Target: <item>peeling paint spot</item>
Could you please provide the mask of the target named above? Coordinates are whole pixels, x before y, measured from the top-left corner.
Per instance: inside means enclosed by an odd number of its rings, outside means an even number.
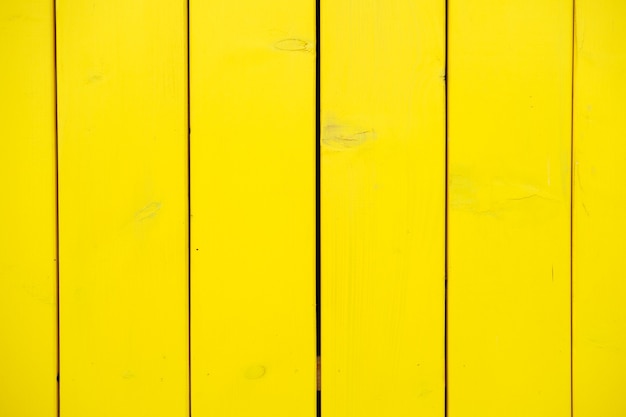
[[[324,127],[322,137],[322,144],[334,150],[348,150],[362,145],[366,142],[371,141],[376,139],[376,132],[372,129],[356,129],[340,125],[328,125]]]
[[[266,371],[265,367],[261,365],[253,365],[246,369],[245,373],[245,377],[252,380],[261,378],[265,375]]]
[[[308,51],[310,50],[308,42],[300,39],[294,38],[284,39],[279,41],[274,44],[274,47],[279,50],[286,51],[295,51],[293,52],[302,51]]]
[[[135,377],[135,376],[132,371],[128,370],[127,370],[122,373],[122,378],[127,379],[131,379]]]
[[[99,73],[94,73],[88,77],[85,83],[86,84],[94,84],[102,81],[104,78],[103,74]]]

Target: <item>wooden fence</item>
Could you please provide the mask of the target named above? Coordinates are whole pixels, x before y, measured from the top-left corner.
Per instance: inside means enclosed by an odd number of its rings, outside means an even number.
[[[613,0],[358,0],[13,0],[0,1],[0,417],[314,417],[570,417],[626,417],[626,215],[626,2]],[[317,355],[322,362],[321,392],[316,390]]]

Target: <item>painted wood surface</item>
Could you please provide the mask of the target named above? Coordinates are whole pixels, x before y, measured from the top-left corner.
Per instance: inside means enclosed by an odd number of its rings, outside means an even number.
[[[603,416],[614,417],[626,415],[626,399],[623,394],[626,383],[626,286],[625,280],[626,262],[623,238],[626,228],[624,209],[626,205],[626,130],[624,123],[626,88],[624,77],[626,70],[626,2],[576,0],[575,69],[574,156],[573,287],[573,371],[574,412],[577,417]]]
[[[444,416],[444,233],[445,187],[444,57],[445,53],[445,3],[439,0],[416,2],[392,2],[369,0],[359,2],[322,0],[321,5],[321,132],[322,392],[322,415],[329,417],[408,415]]]
[[[188,343],[187,72],[186,1],[153,2],[135,0],[66,0],[57,2],[58,98],[59,124],[60,316],[61,417],[188,416]]]
[[[447,1],[427,0],[416,2],[321,0],[321,103],[315,98],[315,2],[309,0],[256,2],[198,1],[149,2],[144,0],[56,0],[34,0],[0,1],[0,118],[3,130],[0,155],[0,415],[49,417],[114,416],[312,416],[316,415],[316,149],[321,152],[322,414],[327,417],[408,416],[623,416],[626,358],[623,243],[626,169],[622,101],[626,93],[625,7],[618,2],[582,0],[573,0]],[[316,139],[316,103],[321,106],[320,143]]]
[[[57,404],[57,382],[56,224],[55,143],[54,24],[52,2],[39,0],[0,1],[0,124],[2,128],[0,136],[0,409],[1,416],[28,417],[34,416],[49,417],[56,416]]]
[[[315,282],[315,3],[309,0],[225,1],[211,2],[192,0],[190,34],[192,250],[191,315],[192,412],[194,416],[238,417],[243,416],[316,416]]]
[[[448,416],[570,416],[570,190],[572,1],[517,0],[504,2],[450,0],[448,4],[448,69],[448,156],[449,178],[448,275]]]

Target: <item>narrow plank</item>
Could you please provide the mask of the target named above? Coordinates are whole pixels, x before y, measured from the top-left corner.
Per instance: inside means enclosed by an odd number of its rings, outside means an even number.
[[[448,349],[448,413],[449,417],[474,416],[570,416],[570,192],[572,1],[514,0],[505,2],[450,0],[449,5],[449,90],[448,101],[449,133]]]
[[[316,411],[315,298],[315,2],[310,0],[230,1],[192,1],[190,8],[191,167],[192,221],[192,312],[192,410],[194,416],[238,417],[243,416],[314,416]]]
[[[408,416],[444,416],[444,219],[445,197],[445,107],[444,102],[445,2],[440,0],[390,2],[379,0],[355,2],[345,0],[321,1],[321,136],[322,330],[322,413],[325,417]]]
[[[623,394],[626,383],[626,310],[624,306],[626,265],[623,237],[626,232],[626,219],[623,214],[626,203],[626,150],[623,101],[626,96],[626,82],[623,77],[626,70],[626,2],[576,0],[576,15],[574,152],[575,162],[574,168],[573,277],[573,333],[574,409],[577,417],[594,416],[614,417],[626,415],[626,399]]]
[[[61,412],[62,417],[85,416],[187,416],[188,408],[187,128],[186,1],[182,0],[155,3],[138,0],[69,0],[57,2],[59,145]]]
[[[0,388],[0,415],[19,417],[34,416],[49,417],[56,416],[57,331],[56,316],[56,243],[55,124],[54,27],[53,2],[46,0],[5,0],[0,3],[0,122],[2,129],[0,144],[0,188],[3,194],[0,209]]]

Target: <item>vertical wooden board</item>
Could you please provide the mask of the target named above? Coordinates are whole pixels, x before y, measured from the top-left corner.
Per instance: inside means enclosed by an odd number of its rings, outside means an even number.
[[[576,13],[574,153],[573,292],[573,380],[574,409],[577,417],[594,416],[616,417],[626,415],[626,399],[623,394],[626,383],[626,310],[624,306],[626,265],[623,237],[626,230],[624,211],[626,204],[626,150],[623,101],[626,96],[626,82],[623,77],[626,70],[626,2],[576,0]]]
[[[450,417],[472,416],[570,416],[570,240],[571,80],[572,1],[517,0],[505,2],[450,0],[449,5],[448,166],[449,170],[448,277],[448,413]]]
[[[315,2],[310,0],[246,0],[237,2],[192,0],[190,8],[190,34],[192,249],[191,302],[192,350],[192,410],[194,416],[315,416],[315,327]]]
[[[52,1],[42,0],[4,0],[0,5],[0,121],[3,130],[0,140],[0,188],[2,192],[0,213],[0,415],[19,417],[34,416],[49,417],[56,416],[57,330],[56,315],[56,228],[54,46],[54,21]]]
[[[444,95],[445,41],[445,2],[440,0],[390,2],[379,0],[368,0],[359,2],[322,0],[321,5],[321,135],[322,335],[322,414],[327,417],[372,416],[444,416],[444,219],[445,197],[445,114]]]
[[[59,144],[61,416],[163,416],[172,417],[188,415],[188,297],[187,122],[186,1],[153,2],[134,0],[62,0],[57,2]]]

